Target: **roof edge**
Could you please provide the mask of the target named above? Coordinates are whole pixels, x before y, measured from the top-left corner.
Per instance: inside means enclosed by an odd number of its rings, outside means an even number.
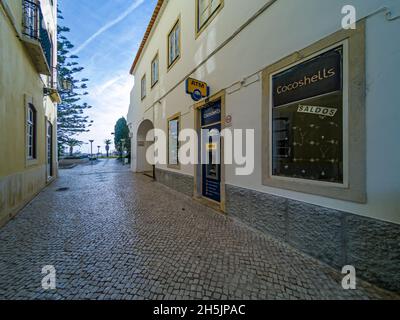
[[[138,51],[135,58],[130,70],[130,74],[133,75],[135,69],[143,52],[145,46],[156,21],[160,12],[161,8],[165,1],[166,0],[158,0],[157,4],[153,12],[153,14],[151,18],[141,43]]]

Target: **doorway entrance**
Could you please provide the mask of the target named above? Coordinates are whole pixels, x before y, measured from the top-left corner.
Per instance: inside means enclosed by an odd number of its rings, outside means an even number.
[[[137,134],[137,139],[136,162],[136,172],[145,174],[145,175],[155,179],[155,166],[150,163],[154,163],[153,159],[147,159],[147,153],[148,149],[154,142],[154,137],[147,137],[149,132],[154,129],[153,123],[149,120],[144,120],[139,126]],[[152,141],[146,141],[147,138]]]
[[[221,200],[221,145],[220,141],[221,123],[221,102],[220,100],[208,105],[201,110],[201,122],[202,136],[201,143],[202,165],[202,196],[219,203]]]
[[[222,92],[196,105],[196,125],[201,141],[199,144],[199,164],[196,168],[195,181],[196,196],[212,206],[222,211],[225,211],[225,173],[223,161],[224,159],[224,141],[220,131],[224,128],[225,110],[225,93]]]

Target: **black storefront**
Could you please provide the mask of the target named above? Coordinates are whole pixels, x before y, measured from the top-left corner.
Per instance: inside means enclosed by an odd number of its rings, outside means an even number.
[[[273,99],[272,104],[272,176],[293,178],[342,184],[344,180],[343,137],[343,84],[342,80],[343,74],[343,47],[340,46],[272,76]]]
[[[221,100],[218,100],[207,105],[201,109],[201,120],[202,140],[201,144],[202,164],[202,195],[206,198],[217,202],[221,202],[221,140],[220,136],[221,128]]]

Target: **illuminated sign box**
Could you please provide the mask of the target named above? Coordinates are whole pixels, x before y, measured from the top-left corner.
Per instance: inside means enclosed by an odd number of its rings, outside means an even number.
[[[192,78],[188,78],[186,81],[186,93],[191,95],[191,96],[194,101],[198,101],[209,96],[210,94],[210,89],[206,83]]]

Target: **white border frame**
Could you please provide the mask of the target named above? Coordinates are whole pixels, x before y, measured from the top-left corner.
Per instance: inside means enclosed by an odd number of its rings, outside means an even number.
[[[270,74],[270,79],[269,98],[270,102],[269,106],[271,115],[272,115],[273,102],[273,76],[283,72],[295,66],[303,63],[329,51],[338,47],[343,46],[343,72],[342,76],[343,86],[343,177],[344,183],[334,183],[297,178],[283,177],[273,175],[273,161],[269,161],[269,174],[272,180],[278,180],[292,182],[300,182],[305,184],[325,186],[330,186],[348,189],[349,185],[349,48],[348,39],[347,39],[334,44],[300,60]],[[272,159],[272,153],[273,137],[272,126],[273,116],[269,117],[268,129],[269,131],[269,158]]]

